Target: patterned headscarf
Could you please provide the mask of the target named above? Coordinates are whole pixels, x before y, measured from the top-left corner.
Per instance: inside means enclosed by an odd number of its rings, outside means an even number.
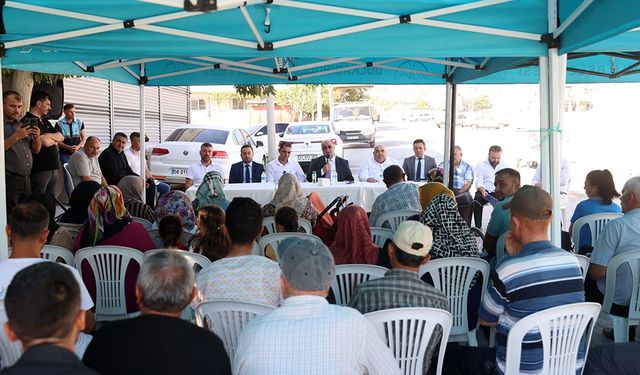
[[[468,226],[459,213],[455,199],[445,194],[441,194],[434,197],[428,206],[421,214],[420,221],[431,228],[433,233],[433,245],[430,253],[434,259],[452,257],[479,257],[478,250],[474,235],[471,232]]]
[[[183,227],[190,231],[192,231],[195,225],[195,214],[189,197],[183,192],[175,190],[173,190],[161,197],[158,202],[155,209],[155,214],[156,222],[160,223],[160,220],[166,216],[173,215],[179,216],[183,223]]]
[[[342,210],[337,216],[336,221],[336,227],[335,242],[330,248],[335,260],[335,264],[376,264],[377,262],[380,250],[372,240],[370,228],[366,212],[363,208],[355,205],[351,205]]]
[[[118,187],[122,193],[124,200],[125,204],[134,201],[142,201],[142,193],[145,189],[145,182],[143,178],[138,176],[130,175],[122,178],[118,184]]]
[[[125,226],[131,222],[130,216],[124,205],[124,201],[120,192],[112,186],[100,188],[95,194],[87,210],[88,217],[83,230],[83,235],[81,241],[81,247],[94,246],[104,240],[119,232]]]
[[[421,206],[423,210],[426,209],[434,197],[441,194],[446,194],[455,199],[454,193],[445,185],[440,182],[429,182],[424,184],[418,188]]]
[[[211,171],[206,173],[201,184],[198,188],[196,194],[196,198],[193,203],[193,207],[194,211],[198,211],[202,207],[208,205],[214,205],[226,210],[226,209],[230,202],[225,198],[225,194],[223,190],[223,176],[217,171]]]
[[[282,207],[288,207],[292,208],[297,212],[299,216],[303,213],[308,201],[304,195],[300,182],[295,174],[291,173],[286,173],[278,180],[278,187],[270,204],[274,205],[276,211]]]

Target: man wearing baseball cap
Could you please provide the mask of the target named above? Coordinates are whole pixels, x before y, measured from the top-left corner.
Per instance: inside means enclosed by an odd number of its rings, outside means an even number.
[[[398,227],[388,248],[390,262],[393,268],[385,273],[384,277],[371,280],[359,285],[352,296],[349,305],[364,314],[375,311],[394,308],[415,307],[427,307],[448,310],[448,302],[444,293],[423,281],[418,276],[419,267],[429,261],[430,257],[429,252],[432,246],[433,240],[431,229],[427,226],[417,221],[404,221]],[[441,331],[437,331],[437,336],[429,341],[424,366],[428,370],[431,358],[439,342]]]
[[[510,230],[505,239],[507,256],[497,267],[488,287],[479,312],[480,324],[496,328],[495,348],[449,347],[445,356],[444,374],[504,374],[507,336],[513,324],[526,316],[549,308],[572,303],[584,302],[584,291],[581,269],[575,256],[553,245],[548,239],[548,229],[552,214],[552,204],[551,197],[545,190],[529,185],[524,185],[513,197],[511,201],[503,205],[503,209],[510,209]],[[528,334],[526,338],[527,344],[522,350],[520,369],[522,373],[542,373],[542,343],[539,334]],[[583,364],[583,353],[578,355],[577,364]]]
[[[391,352],[376,334],[370,322],[355,309],[329,304],[326,299],[331,284],[335,277],[335,265],[333,257],[329,250],[321,241],[313,239],[287,238],[281,242],[278,248],[282,288],[286,298],[283,304],[270,313],[252,320],[243,330],[240,337],[233,366],[233,373],[237,375],[258,374],[400,374],[400,369]]]

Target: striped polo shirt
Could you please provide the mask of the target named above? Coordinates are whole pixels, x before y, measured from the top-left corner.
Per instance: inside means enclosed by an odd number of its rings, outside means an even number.
[[[497,322],[495,341],[497,370],[499,374],[504,374],[507,336],[511,327],[519,320],[529,315],[549,308],[572,303],[584,302],[584,290],[580,266],[575,256],[555,246],[550,241],[539,241],[526,244],[518,255],[505,258],[492,275],[490,284],[479,312],[480,318],[487,322]],[[520,371],[527,374],[541,374],[543,361],[542,345],[539,333],[530,332],[524,338],[525,344],[522,349]],[[582,350],[578,357],[578,368],[581,369],[585,354]]]

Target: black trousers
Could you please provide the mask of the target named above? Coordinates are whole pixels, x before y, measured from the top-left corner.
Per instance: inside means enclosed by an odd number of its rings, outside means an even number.
[[[597,282],[587,277],[585,280],[584,288],[585,290],[585,300],[588,302],[596,302],[602,304],[604,299],[604,295],[600,291],[597,286]],[[629,313],[629,306],[624,306],[613,303],[611,309],[611,314],[624,317],[628,317]]]
[[[7,211],[7,215],[9,215],[14,207],[23,199],[27,196],[31,195],[31,184],[29,176],[23,176],[6,171],[5,176],[5,180]]]
[[[476,191],[474,198],[473,207],[473,213],[475,226],[478,228],[482,228],[482,222],[483,208],[489,201],[484,198],[480,192],[481,191]],[[493,196],[493,192],[488,194]]]

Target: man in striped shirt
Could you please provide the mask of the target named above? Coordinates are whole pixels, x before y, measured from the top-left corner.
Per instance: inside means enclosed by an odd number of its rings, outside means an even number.
[[[496,326],[495,349],[461,347],[448,349],[445,359],[445,374],[504,374],[507,336],[512,326],[526,316],[549,308],[572,303],[584,302],[584,291],[580,267],[574,255],[554,246],[548,239],[548,228],[551,218],[551,196],[540,188],[528,185],[521,188],[503,208],[511,210],[510,232],[506,237],[507,258],[500,263],[491,277],[491,281],[479,312],[482,326]],[[528,374],[541,374],[543,362],[542,344],[539,333],[530,333],[525,336],[521,355],[520,372]],[[584,352],[580,352],[576,369],[579,374],[584,360]]]

